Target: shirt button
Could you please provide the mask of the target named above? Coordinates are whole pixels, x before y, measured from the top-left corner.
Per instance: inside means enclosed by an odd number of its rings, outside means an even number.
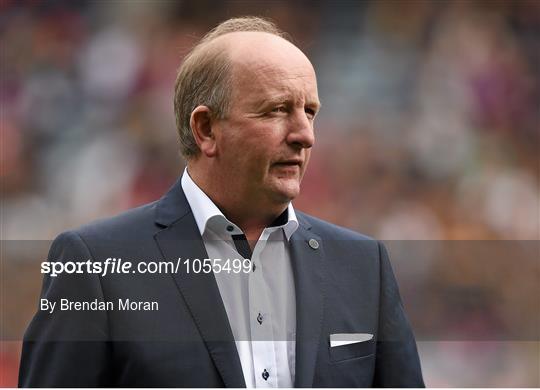
[[[263,372],[262,371],[262,376],[265,381],[268,379],[269,375],[269,374],[265,368]]]
[[[263,317],[261,313],[258,313],[257,320],[259,323],[260,324],[262,324],[263,320]]]
[[[232,232],[234,229],[234,227],[230,225],[229,225],[226,227],[227,231]]]

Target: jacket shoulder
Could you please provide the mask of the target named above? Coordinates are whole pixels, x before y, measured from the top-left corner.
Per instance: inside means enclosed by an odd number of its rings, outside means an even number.
[[[377,242],[374,238],[354,231],[341,226],[337,225],[331,223],[299,211],[295,211],[295,212],[301,221],[302,219],[312,226],[313,230],[322,237],[335,239],[338,240],[345,240],[364,241]]]
[[[83,238],[96,238],[103,239],[130,238],[139,237],[143,235],[152,234],[158,230],[155,223],[156,209],[155,211],[158,200],[123,212],[115,216],[99,219],[83,225],[63,233],[59,236],[66,235],[77,235]]]

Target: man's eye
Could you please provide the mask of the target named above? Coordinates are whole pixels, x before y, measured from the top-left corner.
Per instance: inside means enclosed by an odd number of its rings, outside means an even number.
[[[308,118],[313,119],[315,116],[316,115],[316,111],[310,108],[306,108],[305,111],[308,117]]]
[[[278,113],[283,112],[287,112],[286,107],[282,106],[279,106],[274,108],[273,107],[272,112],[276,112]]]

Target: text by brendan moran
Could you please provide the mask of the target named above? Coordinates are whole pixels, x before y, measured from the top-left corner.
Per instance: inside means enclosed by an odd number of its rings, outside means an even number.
[[[64,298],[63,298],[58,301],[54,301],[46,299],[40,299],[40,310],[52,314],[55,310],[66,311],[138,311],[155,311],[159,310],[159,305],[157,301],[135,301],[128,299],[119,299],[116,301],[106,301],[95,299],[88,301],[74,301]]]

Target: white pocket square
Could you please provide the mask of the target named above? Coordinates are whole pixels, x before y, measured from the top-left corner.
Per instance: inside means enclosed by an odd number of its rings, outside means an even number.
[[[368,333],[343,333],[339,334],[330,334],[330,347],[334,347],[346,345],[356,343],[364,342],[373,339],[373,335]]]

